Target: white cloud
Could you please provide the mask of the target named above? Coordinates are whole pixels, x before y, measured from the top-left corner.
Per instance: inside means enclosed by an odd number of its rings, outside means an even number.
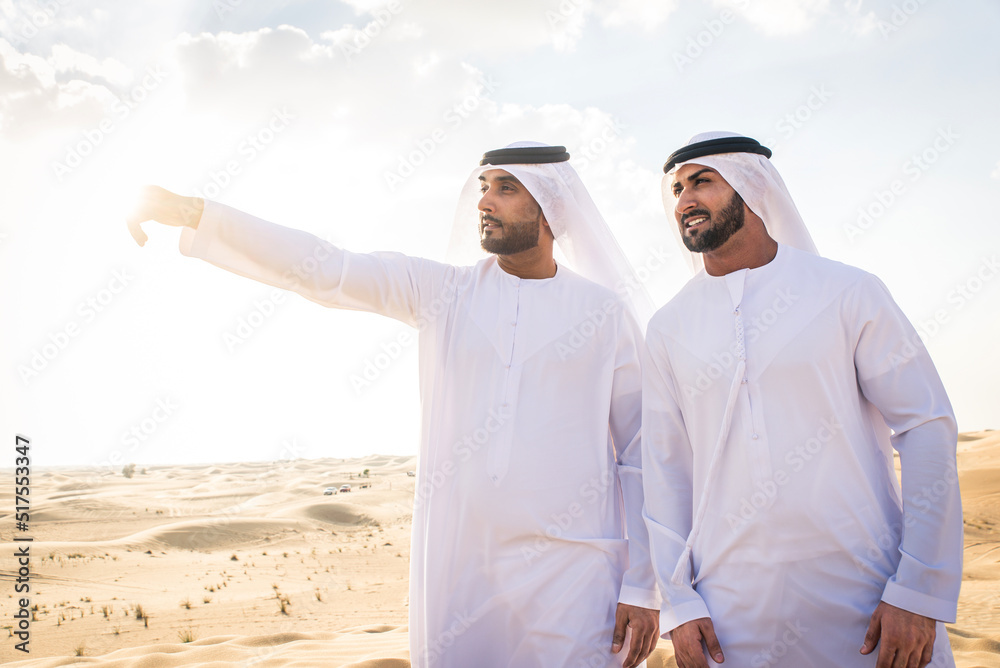
[[[678,0],[651,3],[646,0],[542,0],[511,0],[502,4],[476,3],[434,3],[417,0],[342,0],[356,11],[359,17],[370,21],[366,25],[350,26],[370,30],[398,23],[407,23],[441,49],[464,53],[511,54],[547,45],[559,51],[572,51],[582,36],[588,21],[598,18],[604,26],[619,28],[639,27],[648,31],[660,25],[678,7]]]
[[[566,34],[573,34],[572,42],[579,36],[576,30],[580,23],[591,11],[591,0],[510,0],[504,3],[437,3],[418,0],[342,0],[351,6],[362,20],[389,26],[405,22],[418,26],[425,32],[427,38],[441,49],[504,53],[560,43]],[[359,20],[358,28],[366,27]]]
[[[394,141],[430,130],[450,106],[477,92],[482,74],[474,68],[463,66],[462,61],[414,39],[405,27],[392,25],[373,38],[353,26],[325,33],[319,41],[312,40],[303,30],[288,26],[242,33],[183,35],[177,42],[177,58],[188,104],[193,111],[221,114],[235,120],[260,118],[276,105],[286,105],[302,117],[318,123],[329,123],[335,109],[341,123],[372,129],[368,142]]]
[[[598,3],[597,10],[602,19],[603,25],[610,27],[623,27],[636,26],[648,31],[652,30],[660,26],[679,7],[679,0],[663,0],[659,2],[650,2],[646,0],[624,0],[617,2],[606,2]]]
[[[856,35],[866,35],[877,29],[878,17],[874,11],[864,10],[864,0],[843,0],[837,4],[842,5],[842,9],[832,5],[831,0],[712,0],[719,11],[730,10],[741,16],[762,33],[772,36],[795,35],[811,30],[821,20],[834,20]]]
[[[133,72],[121,62],[113,58],[106,58],[102,60],[75,50],[64,44],[53,45],[50,61],[57,72],[63,75],[68,74],[82,75],[105,80],[113,84],[124,86],[133,80]]]
[[[66,8],[74,3],[63,0],[18,0],[18,2],[0,2],[0,32],[10,43],[19,48],[24,49],[31,45],[37,45],[45,41],[44,36],[59,34],[66,28],[85,29],[88,23],[80,13],[84,12],[94,15],[97,11],[84,6]]]
[[[104,86],[76,79],[57,81],[59,70],[54,60],[20,52],[7,41],[0,39],[0,134],[13,138],[22,139],[63,127],[94,124],[102,118],[113,97]]]
[[[812,27],[819,18],[829,13],[830,0],[716,0],[715,5],[722,9],[734,10],[766,35],[788,35],[801,33]]]
[[[996,167],[991,174],[991,178],[997,179],[1000,180],[1000,162],[998,162]]]
[[[844,0],[843,4],[846,11],[849,30],[855,34],[861,36],[867,35],[871,33],[878,27],[879,17],[874,11],[865,11],[863,8],[864,0]]]

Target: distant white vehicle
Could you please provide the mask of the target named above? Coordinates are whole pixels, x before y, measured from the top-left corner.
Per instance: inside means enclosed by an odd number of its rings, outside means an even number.
[[[351,492],[351,489],[352,491],[351,485],[347,484],[340,486],[340,493]]]
[[[333,495],[337,494],[338,490],[335,486],[331,487],[327,487],[322,494],[327,495]]]
[[[416,474],[415,471],[407,471],[406,475],[410,477],[415,477]]]

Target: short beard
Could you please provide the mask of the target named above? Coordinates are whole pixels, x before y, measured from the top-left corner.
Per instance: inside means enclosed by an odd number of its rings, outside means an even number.
[[[500,239],[492,236],[481,237],[481,247],[489,253],[497,255],[511,255],[532,249],[538,246],[541,224],[537,219],[534,223],[529,222],[513,223],[501,223],[504,231]]]
[[[689,251],[697,253],[703,253],[717,250],[744,226],[745,220],[744,202],[739,194],[735,192],[730,202],[713,217],[712,226],[703,231],[699,230],[696,234],[690,235],[682,233],[682,241]]]

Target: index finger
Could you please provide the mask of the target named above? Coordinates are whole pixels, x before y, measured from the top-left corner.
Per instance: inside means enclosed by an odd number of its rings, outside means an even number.
[[[159,188],[155,186],[146,185],[136,191],[128,207],[125,218],[129,232],[139,246],[143,246],[149,238],[141,228],[141,223],[152,218],[148,210],[151,200],[158,194]]]
[[[126,219],[127,226],[130,233],[133,238],[140,247],[144,246],[144,245],[148,239],[148,237],[142,229],[139,220],[134,216],[129,215]]]
[[[626,610],[621,603],[616,607],[615,622],[615,626],[613,632],[612,653],[618,653],[627,642],[628,622],[628,615]]]

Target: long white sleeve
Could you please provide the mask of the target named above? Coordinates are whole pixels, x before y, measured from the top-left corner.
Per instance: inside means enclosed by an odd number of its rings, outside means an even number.
[[[651,328],[647,334],[642,375],[642,452],[645,505],[644,516],[649,532],[650,552],[664,604],[661,616],[661,633],[667,638],[671,630],[691,620],[709,616],[707,605],[690,584],[674,585],[669,581],[691,528],[693,513],[693,454],[676,395],[676,386],[665,349],[665,340]]]
[[[422,316],[423,307],[446,288],[449,274],[454,268],[427,260],[396,253],[380,253],[362,254],[345,251],[309,233],[277,225],[224,205],[207,200],[197,231],[184,227],[180,242],[181,254],[202,259],[234,273],[277,287],[290,290],[325,306],[376,312],[417,327]]]
[[[619,343],[616,356],[610,415],[610,429],[617,452],[618,475],[621,483],[628,539],[629,569],[624,573],[619,603],[659,610],[661,602],[649,550],[649,533],[643,518],[644,497],[642,468],[641,403],[641,371],[639,358],[641,341],[641,335],[636,324],[627,314],[620,322]]]
[[[957,429],[953,412],[942,383],[919,336],[893,300],[884,285],[873,276],[859,284],[852,301],[862,327],[855,354],[859,383],[865,397],[878,409],[893,432],[892,445],[899,452],[902,473],[903,524],[899,567],[886,585],[882,599],[898,607],[945,622],[955,622],[962,570],[963,524],[956,461]]]

